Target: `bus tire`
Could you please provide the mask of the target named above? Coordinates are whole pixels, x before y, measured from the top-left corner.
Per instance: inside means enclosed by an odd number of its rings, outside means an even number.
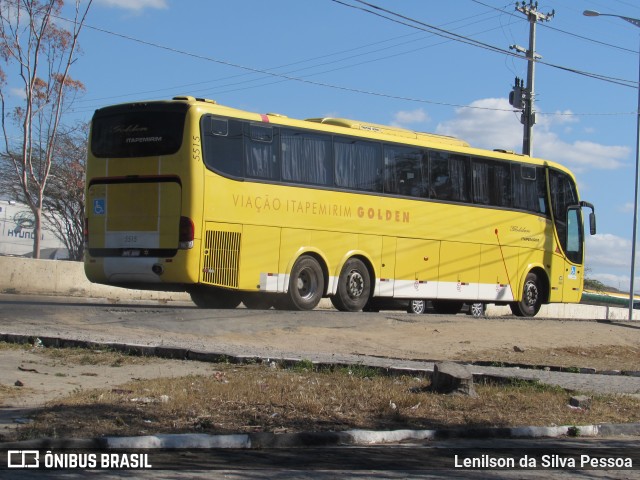
[[[331,299],[332,304],[340,311],[357,312],[362,310],[369,300],[371,289],[371,282],[369,272],[364,263],[360,260],[356,258],[351,258],[345,264],[339,276],[337,292]]]
[[[440,300],[436,301],[433,301],[433,307],[436,313],[441,314],[454,315],[460,312],[462,308],[464,302],[453,300]]]
[[[514,315],[521,317],[532,317],[537,314],[541,307],[543,299],[543,289],[536,273],[532,272],[529,272],[525,279],[522,295],[522,299],[519,301],[510,303],[510,307]]]
[[[324,293],[324,275],[321,267],[317,260],[311,256],[307,255],[303,255],[295,263],[290,274],[287,298],[289,306],[297,310],[311,310],[315,308],[321,300]]]
[[[415,300],[410,300],[410,301],[407,308],[407,313],[417,314],[421,314],[425,313],[426,309],[426,301],[424,300],[414,299]]]
[[[200,308],[211,309],[234,309],[240,304],[241,299],[237,292],[214,288],[198,287],[193,289],[189,290],[190,297],[195,305]]]
[[[480,318],[485,316],[486,310],[486,304],[485,304],[481,302],[474,302],[470,304],[469,305],[469,314],[473,316],[475,318]]]

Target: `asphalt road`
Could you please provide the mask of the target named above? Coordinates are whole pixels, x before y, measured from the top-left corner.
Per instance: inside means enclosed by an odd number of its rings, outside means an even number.
[[[118,304],[93,299],[0,295],[0,331],[7,333],[59,336],[77,339],[148,344],[163,344],[233,354],[246,353],[275,358],[314,358],[325,356],[327,360],[363,356],[412,360],[452,359],[466,352],[483,351],[502,348],[513,349],[514,344],[529,348],[549,348],[568,345],[600,345],[604,339],[623,342],[635,335],[640,341],[640,329],[620,328],[594,321],[567,321],[555,319],[521,319],[513,317],[476,319],[468,315],[414,315],[398,311],[385,311],[378,313],[348,313],[331,310],[317,310],[306,312],[237,309],[229,310],[205,310],[196,308],[190,303],[163,305],[142,302]]]
[[[391,479],[415,478],[420,479],[450,478],[461,479],[581,479],[626,479],[639,478],[637,440],[595,439],[460,440],[370,447],[325,447],[298,449],[260,450],[232,450],[220,449],[178,452],[151,452],[148,457],[153,470],[106,471],[101,469],[93,474],[105,479],[128,478],[152,479],[177,478],[223,478],[231,480],[250,479]],[[61,478],[67,479],[86,478],[87,470],[5,471],[2,478],[12,479]],[[617,469],[591,468],[581,465],[582,455],[622,461],[631,459],[635,469]],[[464,468],[464,459],[482,459],[483,455],[486,459],[511,458],[514,462],[515,468]],[[576,462],[576,468],[562,468],[557,465],[561,462],[569,463],[571,458]]]

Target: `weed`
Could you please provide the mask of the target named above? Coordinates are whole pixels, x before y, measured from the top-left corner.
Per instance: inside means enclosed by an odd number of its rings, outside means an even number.
[[[303,359],[291,366],[291,370],[295,372],[310,372],[314,371],[315,367],[312,361],[307,359]]]
[[[338,369],[338,372],[361,379],[371,379],[381,375],[378,369],[364,365],[357,364]]]

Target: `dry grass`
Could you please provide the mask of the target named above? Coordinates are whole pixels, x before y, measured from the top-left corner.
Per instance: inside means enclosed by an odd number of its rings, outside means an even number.
[[[371,369],[361,368],[317,371],[306,362],[293,369],[274,368],[266,365],[215,365],[216,371],[206,376],[190,376],[181,378],[132,381],[114,389],[80,390],[61,401],[47,405],[35,418],[33,423],[19,428],[16,433],[21,438],[74,436],[79,437],[138,435],[193,432],[217,434],[247,432],[337,431],[354,428],[379,429],[461,427],[536,425],[578,425],[611,422],[640,422],[640,399],[623,396],[594,396],[590,410],[576,410],[568,407],[569,394],[558,388],[527,384],[505,386],[477,385],[478,398],[442,395],[428,392],[428,379],[409,376],[395,377],[381,376]]]
[[[534,348],[526,349],[522,352],[517,352],[512,348],[476,352],[460,356],[455,360],[472,361],[479,361],[499,363],[514,363],[535,366],[554,366],[567,368],[578,367],[587,367],[594,368],[600,371],[605,370],[624,370],[635,371],[640,370],[640,347],[614,345],[612,346],[603,345],[595,347],[565,347],[549,349]]]
[[[98,365],[116,367],[124,365],[139,365],[148,364],[154,360],[150,357],[127,355],[121,352],[106,350],[92,350],[80,348],[43,348],[36,351],[54,362],[53,365],[63,365],[67,364],[84,365]]]

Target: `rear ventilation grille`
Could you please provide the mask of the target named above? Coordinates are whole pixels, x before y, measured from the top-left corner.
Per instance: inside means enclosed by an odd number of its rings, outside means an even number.
[[[238,279],[240,248],[241,234],[237,232],[219,231],[206,231],[203,276],[203,282],[213,285],[238,288]]]

